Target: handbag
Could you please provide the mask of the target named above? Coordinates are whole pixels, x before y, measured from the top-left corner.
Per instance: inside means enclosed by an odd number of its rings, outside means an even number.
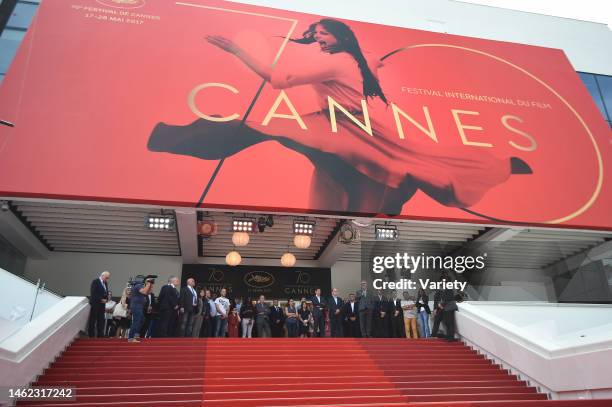
[[[127,309],[123,307],[123,304],[119,303],[114,307],[113,314],[113,318],[126,318],[127,316]]]

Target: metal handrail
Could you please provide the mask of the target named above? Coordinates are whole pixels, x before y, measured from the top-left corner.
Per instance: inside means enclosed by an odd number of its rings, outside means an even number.
[[[39,278],[38,282],[35,282],[26,277],[11,272],[7,270],[4,270],[23,280],[35,286],[39,285],[37,284],[41,281]],[[65,296],[58,293],[57,292],[46,287],[46,283],[43,283],[43,285],[42,290],[46,291],[57,296],[61,298],[64,298]]]

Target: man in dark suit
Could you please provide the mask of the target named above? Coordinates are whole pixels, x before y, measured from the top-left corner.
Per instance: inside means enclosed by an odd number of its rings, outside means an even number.
[[[315,295],[311,299],[313,306],[313,314],[315,334],[316,337],[325,337],[325,313],[324,311],[327,304],[325,300],[321,295],[321,289],[316,287],[315,291]]]
[[[270,310],[270,314],[271,328],[272,337],[280,337],[284,336],[283,330],[284,322],[284,313],[282,309],[279,305],[278,300],[275,299],[272,306]]]
[[[345,322],[345,327],[344,331],[345,337],[351,337],[355,338],[360,336],[360,328],[358,319],[359,311],[359,305],[355,298],[355,294],[351,293],[349,295],[349,300],[344,304],[343,309],[341,313],[343,318]]]
[[[159,315],[160,313],[158,332],[158,337],[171,337],[175,336],[179,306],[179,293],[176,287],[179,283],[179,279],[173,276],[168,279],[168,283],[162,287],[159,296]]]
[[[356,299],[358,303],[359,312],[359,316],[358,318],[360,326],[360,332],[362,337],[372,337],[372,322],[373,318],[374,296],[372,290],[368,289],[368,285],[366,281],[362,281],[359,289],[356,294]]]
[[[259,300],[255,307],[256,315],[256,321],[257,337],[271,337],[271,331],[269,322],[270,316],[270,308],[265,302],[265,296],[260,294]]]
[[[205,296],[202,300],[202,309],[198,311],[202,314],[202,325],[199,334],[199,338],[208,337],[213,337],[212,333],[211,314],[210,316],[211,310],[211,303],[210,305],[211,298],[211,294],[210,290],[206,289],[205,292]]]
[[[374,302],[372,329],[374,337],[385,338],[389,336],[389,331],[388,327],[389,319],[389,313],[390,309],[388,300],[386,298],[383,294],[379,289]]]
[[[435,291],[433,300],[434,302],[434,311],[433,309],[434,319],[432,331],[432,337],[438,337],[438,333],[440,325],[443,319],[443,306],[442,302],[443,290]]]
[[[401,300],[398,296],[397,290],[395,291],[392,299],[391,299],[389,304],[390,308],[390,336],[394,338],[399,338],[406,337],[404,323],[404,315],[401,303]]]
[[[110,272],[104,271],[99,277],[93,280],[90,286],[90,297],[89,301],[90,307],[90,313],[88,323],[88,333],[89,337],[100,337],[104,337],[105,315],[105,305],[107,301],[108,285],[108,281],[110,277]]]
[[[195,281],[192,277],[187,280],[186,286],[181,288],[179,301],[181,318],[180,331],[179,337],[192,337],[195,313],[197,312],[198,296],[195,287]]]
[[[442,299],[441,303],[443,311],[443,320],[446,330],[446,341],[456,341],[455,336],[455,312],[459,309],[456,302],[455,293],[453,289],[445,289],[442,294]]]
[[[343,301],[338,295],[338,289],[333,287],[332,291],[332,295],[328,301],[328,305],[330,325],[330,333],[331,337],[343,337],[343,320],[342,313]]]
[[[145,299],[144,312],[145,319],[141,331],[140,338],[149,337],[153,337],[158,315],[158,309],[155,294],[152,292],[147,295]]]

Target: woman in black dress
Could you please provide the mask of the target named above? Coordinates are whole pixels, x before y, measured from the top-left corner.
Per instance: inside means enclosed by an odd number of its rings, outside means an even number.
[[[308,306],[306,301],[302,301],[300,309],[298,313],[299,327],[299,333],[301,338],[308,337],[310,333],[309,329],[313,319],[311,310]]]

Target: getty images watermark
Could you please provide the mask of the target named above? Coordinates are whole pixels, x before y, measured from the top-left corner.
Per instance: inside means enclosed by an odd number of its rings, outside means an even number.
[[[442,255],[427,255],[423,253],[412,255],[407,252],[398,252],[393,255],[381,256],[372,256],[371,269],[375,276],[383,274],[388,275],[397,273],[402,276],[407,273],[414,274],[420,271],[438,271],[442,270],[453,271],[459,274],[472,271],[482,271],[486,266],[485,262],[487,253],[475,256],[471,255],[460,256]],[[448,280],[444,278],[438,281],[431,278],[419,278],[415,280],[404,278],[394,281],[389,281],[381,277],[373,279],[372,284],[375,289],[386,290],[412,290],[420,288],[434,290],[451,289],[464,291],[467,285],[467,281]]]

